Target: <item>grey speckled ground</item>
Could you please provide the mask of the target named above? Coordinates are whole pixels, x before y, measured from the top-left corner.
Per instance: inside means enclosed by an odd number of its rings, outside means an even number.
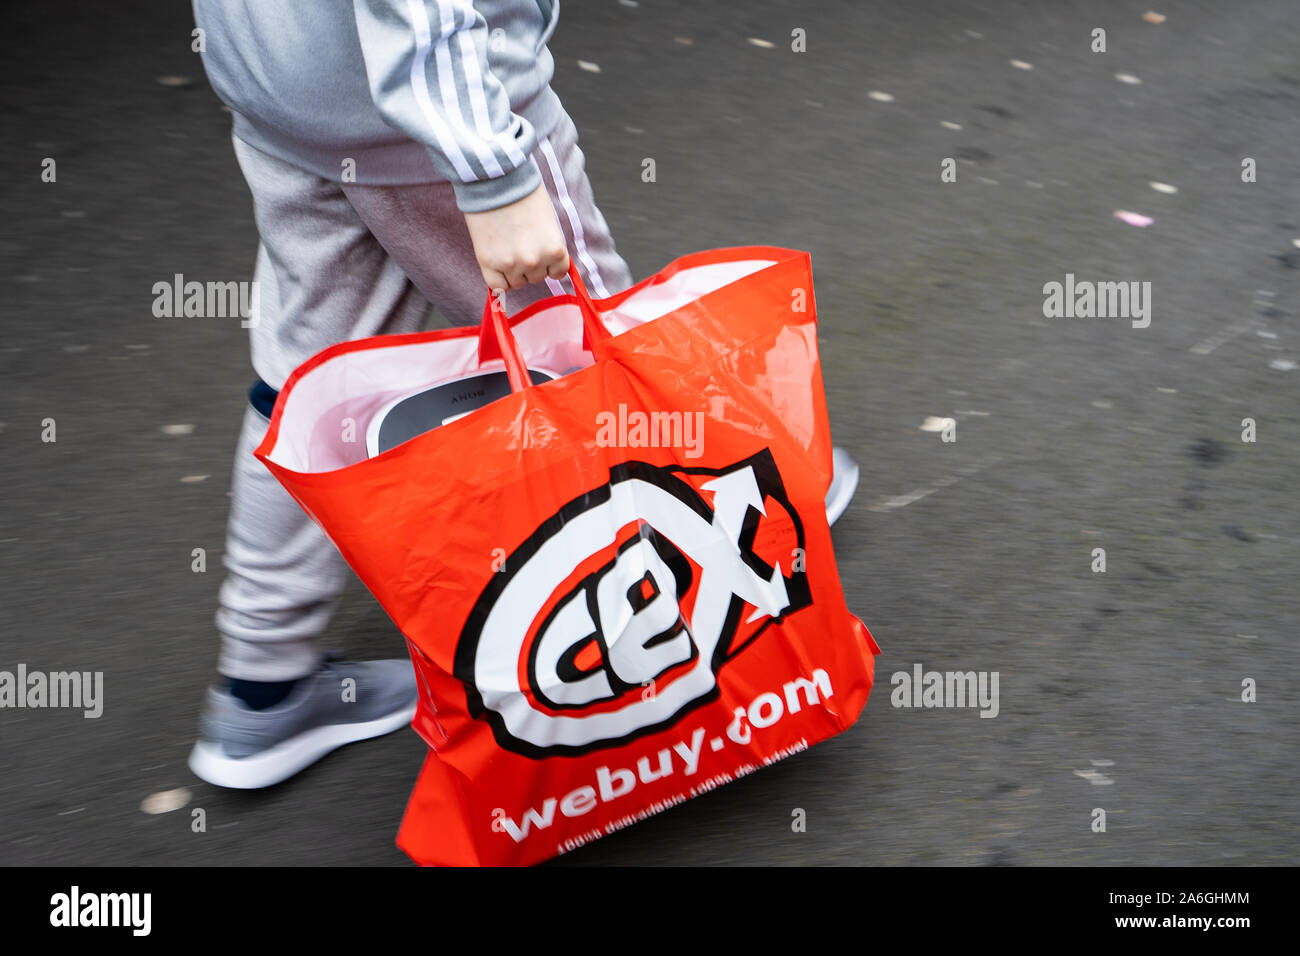
[[[881,643],[880,684],[859,723],[842,737],[565,858],[581,864],[1236,864],[1297,862],[1297,456],[1298,308],[1300,24],[1288,0],[1169,4],[1163,25],[1142,22],[1145,3],[1091,2],[1086,15],[1035,2],[622,4],[570,0],[556,40],[557,87],[579,124],[598,198],[638,278],[692,249],[761,242],[812,250],[827,384],[836,436],[863,463],[862,491],[836,532],[845,593]],[[3,42],[0,401],[0,667],[104,670],[107,711],[97,722],[63,711],[0,711],[0,863],[404,864],[392,840],[423,746],[410,731],[344,750],[271,793],[232,795],[195,782],[183,765],[216,652],[211,620],[218,575],[189,572],[192,547],[219,562],[231,453],[250,372],[237,321],[154,319],[151,284],[174,275],[249,279],[255,240],[248,197],[229,148],[228,124],[190,51],[186,5],[121,1],[92,14],[84,4],[49,2],[19,11]],[[1001,714],[891,708],[888,675],[914,665],[1000,672]],[[1042,317],[1042,285],[1065,277],[1152,282],[1153,323]],[[357,584],[333,624],[332,643],[357,656],[402,653],[396,631]],[[146,794],[184,785],[207,814],[208,833],[191,834],[188,811],[149,817],[138,808]],[[927,416],[956,418],[955,444],[918,428]],[[1146,230],[1113,219],[1116,208],[1155,217]],[[58,157],[58,184],[39,183],[40,158]],[[1089,832],[1092,807],[1109,811],[1108,833]],[[1108,30],[1108,53],[1088,50],[1093,27]],[[789,52],[792,28],[807,29],[808,53]],[[957,158],[958,182],[939,182],[942,158]],[[43,417],[57,419],[57,444],[38,440]],[[1239,702],[1244,677],[1258,680],[1258,702]],[[1107,549],[1107,573],[1088,570],[1094,547]],[[657,183],[640,182],[642,158],[656,158]],[[1241,183],[1242,157],[1257,161],[1258,182]],[[157,84],[168,73],[194,77],[188,89]],[[1259,423],[1256,444],[1239,439],[1244,417]],[[807,810],[807,833],[790,832],[794,807]],[[194,423],[192,435],[163,435],[163,423]],[[937,489],[900,507],[879,503]]]

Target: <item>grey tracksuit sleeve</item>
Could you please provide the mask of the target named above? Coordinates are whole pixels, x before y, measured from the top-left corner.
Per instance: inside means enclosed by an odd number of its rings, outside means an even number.
[[[506,89],[488,67],[487,44],[501,40],[490,36],[486,21],[469,0],[353,0],[358,34],[372,97],[384,120],[426,146],[437,169],[453,184],[461,211],[474,212],[499,207],[526,196],[541,184],[540,172],[530,156],[536,144],[535,130],[527,120],[512,112]]]

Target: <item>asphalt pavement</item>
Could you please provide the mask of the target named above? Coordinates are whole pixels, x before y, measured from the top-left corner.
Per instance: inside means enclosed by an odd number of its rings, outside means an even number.
[[[596,198],[638,280],[688,251],[765,243],[811,251],[826,385],[835,438],[862,463],[861,489],[834,534],[847,601],[878,639],[877,687],[857,725],[833,740],[562,858],[575,864],[1295,865],[1300,834],[1297,686],[1300,291],[1300,17],[1290,0],[1160,3],[1150,23],[1148,0],[1064,3],[934,0],[909,4],[567,0],[555,38],[556,88],[579,127]],[[64,710],[0,710],[0,864],[405,865],[393,839],[425,745],[409,730],[343,749],[270,792],[228,793],[196,780],[184,766],[218,650],[213,622],[233,450],[252,372],[239,319],[155,318],[152,286],[177,274],[213,281],[251,280],[256,238],[249,197],[230,148],[230,123],[191,49],[188,5],[130,0],[100,5],[53,0],[17,6],[0,41],[0,290],[0,669],[103,671],[103,716]],[[999,713],[891,706],[891,675],[915,667],[999,674]],[[1045,283],[1149,281],[1150,322],[1044,315]],[[352,657],[400,656],[404,645],[385,613],[352,581],[326,641]],[[44,159],[56,160],[56,181],[41,181]]]

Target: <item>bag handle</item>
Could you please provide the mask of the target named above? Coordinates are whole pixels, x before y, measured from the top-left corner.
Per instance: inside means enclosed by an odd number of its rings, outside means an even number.
[[[519,392],[532,385],[525,360],[514,336],[502,305],[498,298],[489,291],[480,328],[478,355],[480,364],[497,359],[504,361],[512,392]],[[576,264],[571,258],[568,272],[582,317],[583,325],[583,349],[596,353],[599,345],[613,336],[601,321],[600,315],[579,275]]]

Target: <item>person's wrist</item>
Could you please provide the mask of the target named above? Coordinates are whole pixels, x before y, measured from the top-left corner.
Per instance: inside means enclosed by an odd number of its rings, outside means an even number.
[[[514,203],[528,196],[542,186],[541,174],[534,160],[530,157],[527,163],[499,177],[467,183],[453,183],[458,208],[463,213],[487,212]]]

